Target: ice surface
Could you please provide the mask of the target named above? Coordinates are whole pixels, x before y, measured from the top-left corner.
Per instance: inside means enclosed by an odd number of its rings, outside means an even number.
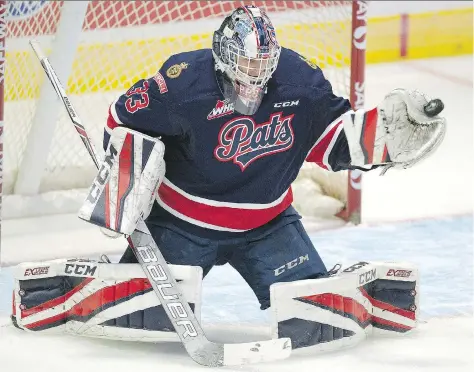
[[[28,370],[51,372],[78,371],[149,372],[160,371],[168,372],[199,371],[279,372],[288,371],[308,372],[321,371],[341,372],[373,370],[381,370],[389,372],[409,372],[416,371],[437,372],[472,371],[472,322],[467,318],[436,318],[418,328],[414,333],[402,337],[369,339],[352,349],[317,355],[302,351],[294,351],[290,358],[276,363],[259,364],[234,368],[206,369],[196,364],[186,355],[183,347],[179,343],[149,344],[114,341],[105,341],[68,336],[48,336],[21,332],[10,328],[0,327],[0,355],[2,360],[1,371]],[[261,327],[221,327],[204,327],[209,337],[215,340],[232,337],[233,342],[243,342],[268,337],[268,329]]]
[[[445,101],[448,132],[445,141],[437,153],[416,167],[405,171],[390,171],[382,178],[375,171],[365,175],[363,183],[363,225],[316,232],[319,224],[304,219],[315,246],[328,266],[338,263],[350,264],[360,260],[412,261],[420,267],[422,326],[409,336],[368,340],[354,349],[321,355],[296,352],[288,361],[225,370],[257,372],[300,370],[358,371],[377,368],[386,371],[469,371],[474,368],[472,355],[473,339],[473,296],[472,197],[473,121],[472,56],[375,65],[368,68],[366,90],[368,107],[376,104],[386,92],[395,87],[417,88],[434,97],[440,97]],[[203,370],[188,358],[180,343],[152,345],[25,333],[8,326],[8,315],[10,310],[12,281],[9,267],[4,267],[0,275],[0,371],[32,369],[39,371],[128,371],[133,368],[138,371],[184,371]],[[33,219],[11,220],[2,223],[2,266],[8,266],[24,260],[31,261],[64,257],[96,257],[100,253],[118,254],[126,246],[121,239],[107,239],[93,226],[80,221],[74,214]],[[210,338],[217,340],[246,341],[269,337],[268,314],[261,311],[253,294],[239,275],[228,266],[214,268],[205,280],[203,290],[203,325]]]

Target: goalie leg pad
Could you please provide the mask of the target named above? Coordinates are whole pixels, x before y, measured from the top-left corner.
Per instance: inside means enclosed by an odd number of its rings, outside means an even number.
[[[80,260],[58,260],[50,262],[27,263],[17,266],[15,273],[15,283],[12,319],[17,327],[29,331],[38,331],[132,341],[179,341],[172,325],[151,286],[138,264],[114,264]],[[197,267],[169,265],[198,319],[200,315],[202,269]]]
[[[273,338],[288,337],[292,340],[293,349],[310,347],[316,351],[327,351],[354,346],[372,334],[403,334],[416,327],[418,310],[417,269],[408,264],[360,262],[344,270],[340,274],[325,278],[284,283],[277,283],[271,286],[271,305]]]
[[[105,157],[103,162],[84,202],[79,212],[79,218],[116,232],[129,235],[133,232],[140,218],[146,218],[150,212],[155,199],[157,190],[164,177],[165,171],[165,163],[163,159],[165,147],[160,140],[129,129],[124,127],[117,127],[112,131]]]

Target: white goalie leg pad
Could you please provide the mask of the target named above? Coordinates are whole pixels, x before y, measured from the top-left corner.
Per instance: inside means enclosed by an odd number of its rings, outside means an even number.
[[[270,288],[273,338],[289,337],[292,341],[293,348],[304,348],[311,347],[311,351],[329,351],[354,346],[373,334],[403,334],[415,328],[418,311],[418,273],[414,266],[402,263],[360,262],[331,277],[273,284]]]
[[[14,273],[15,286],[13,296],[13,310],[12,317],[19,328],[29,331],[52,333],[65,333],[73,335],[119,340],[149,342],[174,341],[179,342],[179,338],[139,264],[115,264],[73,259],[42,262],[22,263],[15,268]],[[178,282],[178,286],[193,309],[198,321],[200,321],[202,271],[201,267],[169,265]],[[166,295],[167,288],[160,288]]]
[[[165,171],[165,163],[163,159],[165,147],[160,140],[129,129],[124,127],[117,127],[112,132],[104,160],[84,202],[79,212],[79,218],[113,231],[124,234],[129,235],[133,232],[139,219],[148,217],[155,199],[157,190],[164,177]]]

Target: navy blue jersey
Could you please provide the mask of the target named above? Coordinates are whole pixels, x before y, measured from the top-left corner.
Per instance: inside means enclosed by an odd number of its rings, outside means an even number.
[[[278,68],[269,82],[267,92],[256,114],[252,116],[243,116],[233,110],[233,105],[224,100],[216,80],[212,54],[210,48],[170,56],[155,76],[138,81],[124,94],[112,103],[104,137],[104,148],[107,144],[111,130],[119,124],[161,139],[165,145],[166,177],[159,189],[156,203],[148,222],[157,222],[169,215],[186,225],[213,230],[239,233],[260,227],[287,211],[292,202],[291,186],[305,160],[314,162],[326,169],[335,171],[346,168],[351,160],[340,116],[352,108],[348,101],[333,94],[331,86],[320,69],[312,65],[294,51],[282,48]]]

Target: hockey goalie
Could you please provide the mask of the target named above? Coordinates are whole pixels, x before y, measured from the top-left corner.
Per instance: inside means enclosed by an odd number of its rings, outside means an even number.
[[[330,84],[319,68],[294,51],[280,46],[273,25],[263,9],[250,5],[234,9],[214,33],[211,48],[171,55],[154,76],[138,81],[111,103],[103,137],[105,158],[79,213],[79,218],[111,231],[130,237],[142,218],[176,278],[182,292],[198,318],[200,313],[201,281],[215,265],[230,264],[248,283],[263,309],[271,309],[273,338],[290,337],[293,348],[328,350],[354,345],[373,333],[402,334],[416,328],[419,296],[417,268],[407,263],[361,261],[347,268],[328,268],[309,238],[292,203],[291,185],[305,161],[312,162],[329,171],[356,169],[367,171],[408,168],[430,155],[442,142],[446,128],[445,119],[439,115],[444,106],[439,99],[432,100],[421,92],[396,89],[387,94],[375,108],[353,111],[347,99],[334,95]],[[19,328],[30,331],[58,332],[115,339],[149,341],[178,340],[174,329],[130,248],[126,246],[119,263],[112,263],[105,257],[99,261],[74,259],[20,264],[17,272],[12,319]]]

